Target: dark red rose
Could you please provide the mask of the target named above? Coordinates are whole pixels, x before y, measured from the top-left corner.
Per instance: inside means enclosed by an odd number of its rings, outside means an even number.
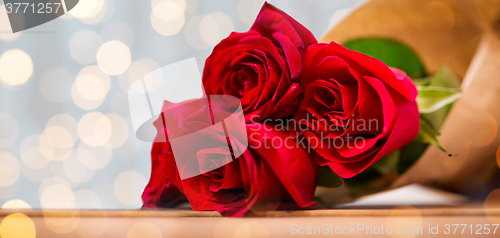
[[[298,82],[305,87],[303,98],[294,119],[295,124],[290,129],[292,137],[303,134],[311,145],[320,156],[316,160],[319,165],[329,165],[333,171],[345,178],[353,177],[374,163],[382,157],[412,141],[419,131],[419,113],[415,100],[417,93],[416,89],[410,78],[402,71],[389,68],[381,61],[355,51],[350,50],[333,42],[329,44],[316,44],[308,47],[304,61],[304,75]]]
[[[227,151],[222,145],[227,145],[228,138],[223,130],[213,126],[211,122],[204,120],[206,115],[205,108],[198,110],[175,109],[178,111],[195,113],[186,116],[180,127],[170,134],[181,138],[194,132],[197,136],[189,137],[193,140],[176,148],[176,153],[194,155],[190,157],[175,158],[170,141],[164,142],[154,142],[152,157],[158,159],[159,164],[153,164],[153,171],[161,169],[165,176],[164,181],[168,181],[186,197],[193,209],[197,211],[214,210],[230,216],[241,216],[250,211],[256,211],[274,209],[296,209],[315,205],[313,199],[315,188],[317,184],[317,165],[314,160],[314,153],[310,153],[293,139],[289,136],[288,132],[275,130],[273,126],[254,123],[246,125],[248,137],[248,149],[238,158],[233,159],[234,154]],[[161,117],[154,123],[159,132],[159,137],[163,137],[167,123],[163,123]],[[170,190],[175,192],[172,196],[166,195],[167,199],[177,196],[176,191]],[[198,175],[184,179],[186,174],[190,175],[194,174]],[[233,140],[238,136],[232,138],[231,143],[238,143]],[[159,192],[146,192],[151,195]]]
[[[269,4],[265,3],[250,30],[244,33],[233,33],[217,45],[205,63],[203,75],[203,82],[205,90],[208,95],[230,95],[240,98],[247,121],[259,121],[269,118],[279,118],[291,115],[296,111],[298,104],[298,96],[303,89],[297,83],[297,79],[303,74],[303,53],[308,46],[317,42],[312,33],[284,12]]]
[[[152,170],[150,180],[142,194],[143,207],[147,208],[170,207],[174,206],[186,200],[185,196],[169,181],[159,164],[158,156],[164,146],[163,143],[159,142],[153,144],[152,153],[151,151]]]

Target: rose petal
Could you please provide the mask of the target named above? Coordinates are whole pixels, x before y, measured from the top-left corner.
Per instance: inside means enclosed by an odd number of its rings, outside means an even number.
[[[408,110],[403,111],[398,118],[394,128],[387,141],[373,157],[365,159],[355,163],[328,163],[331,169],[340,176],[344,178],[349,178],[358,174],[379,160],[379,159],[393,151],[400,148],[413,140],[418,133],[419,127],[418,114],[418,110],[415,105],[411,104],[407,105]]]
[[[293,43],[297,48],[306,48],[312,44],[317,43],[317,41],[313,35],[310,31],[287,14],[279,9],[270,4],[266,2],[263,6],[250,30],[254,30],[269,38],[271,38],[272,33],[279,32],[289,37]]]
[[[309,152],[303,147],[288,136],[287,132],[273,130],[271,125],[250,124],[246,126],[249,130],[249,134],[254,135],[254,137],[250,136],[249,145],[255,151],[262,157],[296,202],[301,207],[311,206],[316,184],[316,180],[317,166],[314,162],[313,158],[314,154]],[[280,141],[282,145],[275,145],[276,141]]]
[[[151,154],[152,167],[151,176],[149,181],[144,190],[142,194],[143,206],[147,208],[166,207],[172,207],[185,200],[185,196],[170,182],[159,164],[157,153],[160,148],[162,143],[156,143]]]
[[[334,42],[332,42],[321,49],[315,57],[324,58],[333,55],[341,58],[357,71],[365,75],[371,76],[370,74],[382,80],[401,94],[408,100],[414,101],[417,95],[416,87],[410,82],[412,81],[398,79],[390,68],[386,66],[383,62],[375,58],[363,54],[356,51],[350,50]]]

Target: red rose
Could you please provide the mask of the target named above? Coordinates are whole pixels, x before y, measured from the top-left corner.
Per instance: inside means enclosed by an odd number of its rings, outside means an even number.
[[[205,63],[203,75],[203,82],[205,90],[208,95],[230,95],[240,98],[247,121],[259,121],[269,118],[279,118],[291,115],[296,111],[298,104],[298,96],[302,90],[295,80],[303,74],[303,52],[308,46],[317,42],[312,33],[284,12],[265,2],[250,31],[243,33],[233,33],[217,45]]]
[[[159,164],[153,164],[153,171],[162,170],[163,173],[155,172],[166,176],[151,179],[163,178],[185,195],[191,206],[195,211],[214,210],[232,216],[241,216],[250,210],[287,209],[296,209],[315,205],[313,197],[317,181],[317,165],[314,160],[314,156],[301,146],[284,131],[276,131],[270,125],[256,124],[247,124],[248,142],[248,148],[240,157],[233,160],[231,153],[227,153],[221,145],[227,145],[228,138],[223,130],[219,130],[204,122],[203,118],[206,114],[199,110],[194,113],[185,117],[182,128],[178,128],[173,134],[182,138],[185,132],[192,132],[196,128],[196,136],[193,141],[180,148],[180,154],[193,154],[190,158],[184,157],[179,167],[169,142],[154,142],[152,158],[158,158]],[[155,123],[160,137],[164,135],[165,128],[161,116]],[[192,170],[197,170],[199,175],[181,180],[181,173],[194,174]],[[192,153],[182,153],[182,149]],[[156,183],[150,180],[150,184]]]
[[[416,89],[410,78],[404,73],[396,69],[391,69],[379,60],[349,49],[333,42],[329,44],[316,44],[308,47],[304,61],[304,75],[299,81],[301,85],[305,85],[304,95],[294,119],[296,123],[289,129],[293,136],[304,134],[309,143],[320,156],[316,160],[319,165],[329,165],[333,171],[345,178],[353,177],[374,163],[382,157],[412,141],[419,131],[419,113],[415,100],[417,93]]]
[[[151,151],[152,170],[150,180],[142,194],[143,207],[148,208],[167,207],[171,207],[176,205],[186,200],[185,196],[170,182],[161,168],[159,164],[158,157],[165,143],[158,142],[153,144],[152,153]]]

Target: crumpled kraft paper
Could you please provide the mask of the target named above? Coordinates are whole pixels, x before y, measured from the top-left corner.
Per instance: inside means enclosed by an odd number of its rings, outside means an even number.
[[[341,43],[351,39],[374,36],[392,38],[408,45],[415,50],[422,60],[428,72],[436,72],[444,63],[463,79],[462,85],[463,95],[454,105],[441,129],[440,141],[454,156],[450,156],[431,145],[419,160],[393,183],[391,187],[400,187],[408,184],[419,183],[467,194],[473,192],[490,180],[494,174],[499,172],[496,156],[500,143],[499,129],[500,123],[500,0],[478,0],[474,1],[450,0],[372,0],[359,7],[324,36],[321,42],[335,41]]]

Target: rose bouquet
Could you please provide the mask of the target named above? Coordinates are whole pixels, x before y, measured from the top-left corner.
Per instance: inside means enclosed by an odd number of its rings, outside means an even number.
[[[349,49],[334,42],[319,43],[310,31],[282,11],[266,2],[249,31],[244,33],[233,33],[219,43],[205,62],[202,79],[206,95],[227,95],[238,98],[243,112],[247,136],[248,148],[235,158],[234,147],[229,154],[216,146],[232,139],[223,131],[201,134],[184,149],[196,151],[194,158],[181,158],[198,162],[200,175],[184,178],[177,164],[169,140],[154,142],[151,154],[152,162],[151,178],[142,196],[145,208],[170,207],[187,200],[195,211],[212,210],[231,216],[242,216],[247,213],[281,209],[298,209],[316,206],[315,191],[317,186],[335,187],[342,184],[343,177],[349,186],[350,179],[361,173],[378,179],[386,173],[366,173],[375,167],[390,170],[396,165],[404,164],[403,159],[408,153],[417,158],[428,143],[442,147],[436,139],[437,132],[433,128],[434,117],[421,116],[419,112],[434,112],[453,102],[459,94],[457,90],[434,84],[436,81],[448,82],[452,75],[444,69],[436,76],[413,81],[407,74],[417,77],[426,76],[403,68],[405,71],[387,66],[383,61],[360,52],[367,41],[363,40],[349,43],[359,51]],[[183,114],[180,125],[203,125],[200,111],[181,110]],[[165,136],[167,127],[160,117],[155,123],[159,136]],[[368,188],[370,184],[353,182],[351,188]],[[215,144],[211,149],[201,148],[202,140]],[[408,148],[407,144],[418,143]],[[240,143],[233,138],[233,143]]]

